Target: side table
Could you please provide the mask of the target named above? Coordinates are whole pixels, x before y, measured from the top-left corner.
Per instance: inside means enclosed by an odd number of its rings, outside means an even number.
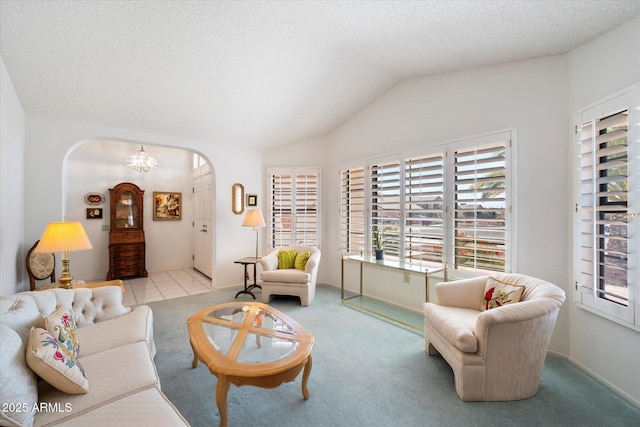
[[[261,289],[261,286],[257,284],[256,266],[260,261],[261,258],[251,257],[246,257],[236,261],[234,263],[240,264],[244,265],[244,289],[238,292],[235,296],[236,299],[240,294],[248,294],[252,296],[254,300],[256,299],[255,294],[251,290],[256,288]],[[248,265],[253,265],[254,281],[252,285],[248,286],[247,280],[248,274],[247,269]]]

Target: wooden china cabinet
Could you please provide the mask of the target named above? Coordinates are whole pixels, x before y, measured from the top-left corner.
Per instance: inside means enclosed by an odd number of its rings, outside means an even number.
[[[147,277],[145,262],[145,240],[143,224],[143,199],[144,191],[134,184],[126,182],[117,185],[109,190],[110,196],[110,222],[109,245],[109,269],[106,280],[139,277]]]

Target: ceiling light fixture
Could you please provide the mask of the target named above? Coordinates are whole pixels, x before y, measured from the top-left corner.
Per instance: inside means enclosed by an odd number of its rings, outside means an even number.
[[[157,168],[158,164],[156,160],[148,155],[144,150],[143,144],[141,145],[139,150],[137,154],[130,156],[125,164],[130,168],[139,172],[148,172],[153,170]]]

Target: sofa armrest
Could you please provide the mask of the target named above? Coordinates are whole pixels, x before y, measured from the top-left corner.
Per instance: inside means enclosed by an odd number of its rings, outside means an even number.
[[[478,340],[478,353],[482,358],[486,357],[488,351],[500,354],[511,354],[503,348],[508,345],[514,348],[524,348],[533,353],[539,351],[539,347],[544,344],[543,340],[549,341],[561,303],[551,299],[535,299],[506,305],[481,312],[477,318],[474,332]],[[489,343],[500,348],[488,349]],[[530,327],[522,327],[525,323],[530,323]],[[546,352],[546,344],[542,347]]]
[[[319,251],[315,251],[313,252],[312,252],[307,262],[304,270],[306,273],[313,274],[314,271],[317,270],[321,256],[321,252]]]
[[[268,271],[277,270],[278,268],[278,259],[277,255],[279,250],[275,250],[273,251],[267,255],[261,258],[260,262],[264,271]]]
[[[480,308],[482,297],[488,276],[481,276],[472,278],[446,282],[437,283],[435,286],[436,303],[439,305],[479,310]]]

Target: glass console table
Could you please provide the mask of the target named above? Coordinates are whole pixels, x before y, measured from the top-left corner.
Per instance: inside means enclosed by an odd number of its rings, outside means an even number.
[[[343,256],[341,262],[341,296],[342,304],[367,312],[410,328],[422,332],[422,328],[405,319],[408,310],[404,310],[381,301],[375,301],[365,302],[363,272],[364,265],[371,265],[382,268],[393,269],[399,271],[425,275],[425,286],[424,301],[429,301],[429,276],[443,271],[444,281],[448,281],[447,266],[437,266],[433,267],[400,261],[388,260],[376,260],[375,256],[371,256],[349,255],[350,256]],[[359,264],[359,292],[354,295],[345,296],[345,262],[353,262]]]

